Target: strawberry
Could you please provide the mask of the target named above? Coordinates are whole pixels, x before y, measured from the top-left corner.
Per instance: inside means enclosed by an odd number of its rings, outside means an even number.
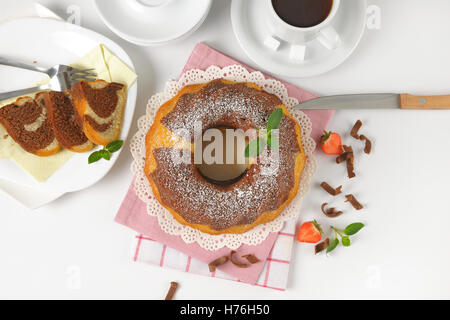
[[[321,143],[321,147],[324,153],[332,155],[338,155],[342,154],[343,151],[341,139],[340,135],[334,132],[330,132],[324,131],[324,133],[321,138],[320,143]]]
[[[317,243],[321,240],[322,230],[320,226],[315,219],[314,221],[306,222],[301,226],[297,234],[297,239],[299,242],[312,243]]]

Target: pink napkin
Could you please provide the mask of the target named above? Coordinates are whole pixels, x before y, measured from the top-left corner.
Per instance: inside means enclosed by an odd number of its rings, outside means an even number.
[[[156,218],[147,214],[145,204],[136,196],[132,183],[115,219],[118,223],[122,224],[142,234],[137,237],[136,249],[134,256],[134,261],[146,261],[152,263],[158,261],[160,266],[165,266],[164,259],[167,263],[167,253],[168,249],[183,253],[181,260],[178,264],[179,268],[189,272],[192,259],[204,263],[206,268],[208,263],[231,252],[227,247],[217,251],[209,251],[202,248],[197,243],[189,244],[185,243],[180,237],[167,234],[162,231]],[[217,268],[222,274],[231,276],[232,279],[252,284],[256,284],[277,289],[284,290],[287,279],[288,267],[290,260],[290,253],[294,237],[295,223],[285,225],[281,233],[273,233],[259,245],[255,246],[243,245],[237,250],[236,257],[251,253],[258,257],[262,262],[254,264],[247,268],[238,268],[229,263]],[[222,67],[235,64],[243,64],[200,42],[194,49],[185,66],[183,72],[190,69],[205,69],[212,65]],[[304,112],[310,117],[313,124],[312,137],[317,141],[333,115],[333,111],[327,110],[309,110]],[[301,101],[305,101],[316,96],[309,92],[282,81],[287,87],[289,96],[294,97]],[[270,273],[270,265],[277,262],[288,266],[282,270],[275,273],[273,281],[280,283],[275,287],[269,285],[271,281]],[[280,247],[279,252],[289,252],[285,259],[274,258],[275,247]],[[156,244],[142,254],[143,241],[149,246],[150,241]],[[290,241],[282,241],[274,247],[279,241],[280,236]],[[244,65],[250,72],[255,70]]]

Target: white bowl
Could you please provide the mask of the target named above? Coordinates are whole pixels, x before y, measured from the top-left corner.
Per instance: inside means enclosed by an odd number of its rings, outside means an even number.
[[[156,46],[166,44],[181,39],[192,33],[202,24],[210,10],[212,4],[212,0],[130,0],[126,1],[120,0],[95,0],[95,4],[98,12],[103,21],[112,31],[125,40],[138,45],[145,46]]]

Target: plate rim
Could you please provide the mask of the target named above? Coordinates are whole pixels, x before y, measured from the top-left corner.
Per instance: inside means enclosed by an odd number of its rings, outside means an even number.
[[[1,29],[6,25],[16,23],[31,21],[35,22],[40,21],[45,24],[52,24],[64,27],[68,25],[76,32],[80,32],[87,38],[94,41],[98,45],[103,44],[125,63],[135,72],[136,72],[134,64],[131,58],[121,46],[109,38],[97,32],[75,24],[71,24],[65,21],[61,21],[49,18],[31,17],[23,17],[4,22],[0,26]],[[38,188],[43,191],[62,193],[67,193],[74,192],[86,189],[97,183],[105,177],[110,171],[118,159],[124,148],[121,148],[109,162],[104,174],[100,176],[95,180],[86,184],[79,186],[73,186],[67,189],[61,188],[63,186],[50,186],[46,184],[53,175],[49,177],[46,181],[40,182],[35,179],[27,172],[21,168],[20,169],[24,175],[28,175],[30,178],[30,183],[26,184],[3,177],[1,179],[30,188]],[[129,124],[127,131],[122,128],[121,137],[123,140],[127,140],[132,126],[135,113],[137,98],[138,78],[134,83],[127,91],[127,107],[131,107]],[[66,161],[57,171],[67,164]],[[7,160],[14,162],[12,159],[2,159]],[[111,43],[114,48],[111,48]],[[16,166],[20,167],[19,165],[15,164]]]

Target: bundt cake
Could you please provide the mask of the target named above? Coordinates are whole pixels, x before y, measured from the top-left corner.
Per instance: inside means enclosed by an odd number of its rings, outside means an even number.
[[[146,148],[145,173],[152,188],[155,197],[180,223],[214,235],[228,233],[243,233],[261,224],[274,220],[296,195],[299,187],[300,178],[306,160],[301,141],[301,128],[288,112],[279,98],[264,91],[253,83],[240,83],[219,79],[207,83],[186,86],[174,97],[162,105],[156,113],[154,122],[146,136]],[[240,178],[227,185],[221,185],[210,182],[199,172],[193,157],[191,163],[175,163],[172,156],[173,148],[194,151],[194,124],[201,120],[203,132],[210,128],[224,126],[242,130],[266,128],[269,116],[276,108],[282,108],[284,115],[279,126],[279,166],[277,171],[272,174],[263,174],[261,164],[257,161],[251,161],[247,169]],[[184,129],[188,134],[181,137],[174,133]]]

